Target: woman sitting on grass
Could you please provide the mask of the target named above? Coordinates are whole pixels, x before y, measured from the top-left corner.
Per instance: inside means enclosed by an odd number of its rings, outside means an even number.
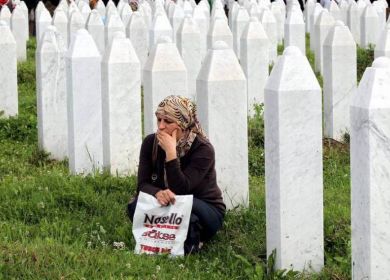
[[[203,242],[210,240],[222,226],[226,207],[223,201],[221,192],[216,181],[215,160],[214,149],[206,137],[197,119],[196,107],[188,98],[173,95],[167,97],[159,104],[156,113],[158,129],[157,133],[149,135],[144,139],[141,149],[138,176],[137,194],[141,191],[155,196],[159,203],[164,206],[175,203],[175,195],[193,194],[193,205],[187,238],[184,245],[185,253],[196,252],[201,248]],[[133,220],[137,199],[128,204],[128,213],[131,221]]]

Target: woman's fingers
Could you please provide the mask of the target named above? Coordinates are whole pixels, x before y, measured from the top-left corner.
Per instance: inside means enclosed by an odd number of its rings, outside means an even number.
[[[159,203],[164,206],[168,205],[170,203],[174,204],[175,202],[175,194],[171,191],[168,189],[166,190],[162,190],[156,193],[156,195],[155,195]]]

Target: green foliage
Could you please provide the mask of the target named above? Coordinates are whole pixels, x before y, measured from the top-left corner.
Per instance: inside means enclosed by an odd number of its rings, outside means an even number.
[[[374,61],[374,47],[370,44],[368,49],[360,48],[358,45],[357,50],[357,78],[358,82],[360,81],[366,68],[371,66],[373,61]]]
[[[264,175],[264,132],[263,109],[263,104],[255,105],[253,109],[254,113],[253,117],[248,117],[248,144],[249,156],[248,154],[249,160],[249,172],[251,176],[260,176]]]

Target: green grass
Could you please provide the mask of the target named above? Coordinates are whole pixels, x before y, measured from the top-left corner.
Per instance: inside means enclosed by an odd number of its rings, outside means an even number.
[[[325,267],[320,274],[298,273],[291,271],[273,271],[271,257],[267,273],[266,259],[264,171],[264,125],[262,119],[262,106],[257,107],[255,117],[249,120],[250,207],[241,211],[229,211],[226,217],[224,227],[199,255],[173,259],[163,256],[153,257],[133,255],[132,250],[134,246],[131,230],[125,211],[127,202],[136,190],[136,177],[119,178],[100,173],[85,177],[69,175],[66,161],[60,162],[49,160],[48,155],[37,149],[34,41],[28,41],[28,61],[18,65],[20,117],[0,121],[0,279],[159,279],[351,279],[350,246],[350,230],[349,149],[348,144],[325,142],[324,147]],[[112,242],[125,242],[126,249],[115,249]]]

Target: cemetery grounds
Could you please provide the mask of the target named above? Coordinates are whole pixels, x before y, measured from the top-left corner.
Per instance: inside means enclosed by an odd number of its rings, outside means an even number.
[[[229,211],[222,229],[213,241],[206,245],[200,254],[175,259],[164,256],[155,257],[134,255],[132,251],[135,244],[132,238],[131,227],[125,212],[127,203],[136,190],[136,177],[121,178],[107,174],[96,174],[85,177],[69,175],[67,161],[59,162],[50,160],[48,155],[38,149],[37,140],[37,131],[35,83],[35,39],[28,41],[28,61],[18,65],[19,117],[6,120],[0,118],[0,279],[351,279],[350,190],[349,143],[347,134],[344,143],[324,140],[324,225],[325,267],[321,273],[315,274],[273,269],[273,257],[266,255],[265,223],[264,148],[262,106],[257,106],[255,118],[249,119],[250,208],[246,209]],[[371,65],[373,58],[373,50],[358,49],[358,81],[367,66]],[[312,66],[315,58],[310,51],[307,55]],[[317,74],[320,84],[323,79]],[[279,46],[279,54],[284,47]]]

